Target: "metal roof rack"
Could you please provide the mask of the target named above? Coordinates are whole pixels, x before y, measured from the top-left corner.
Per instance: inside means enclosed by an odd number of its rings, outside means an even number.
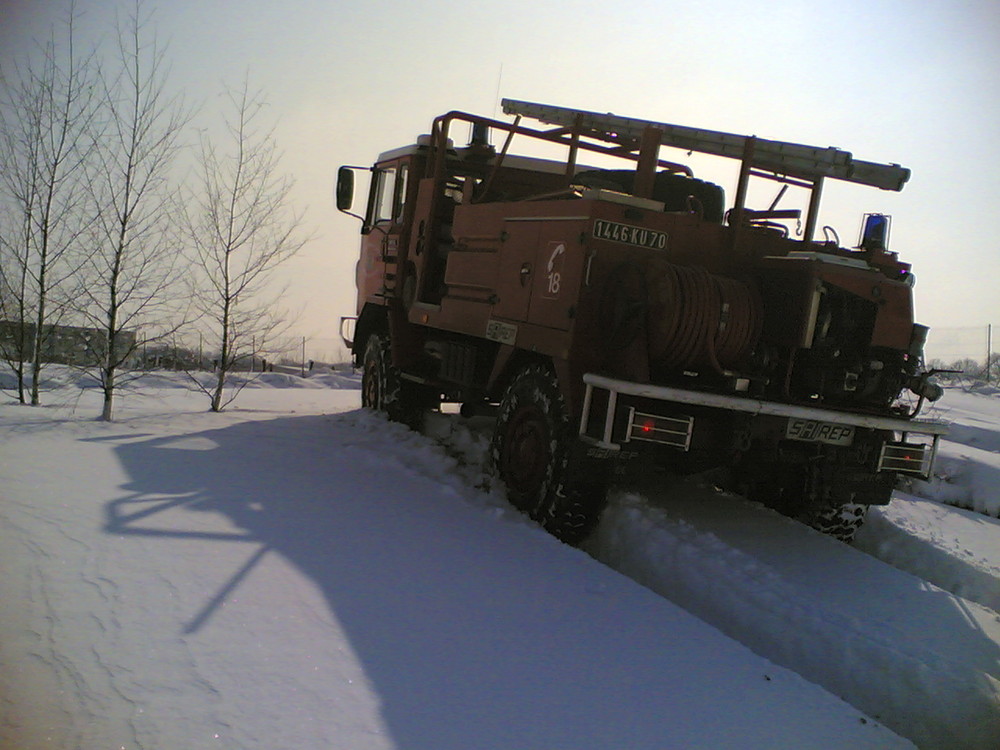
[[[504,98],[501,105],[505,114],[527,116],[545,123],[585,132],[588,137],[624,146],[636,151],[652,129],[659,132],[660,145],[741,160],[749,160],[749,167],[770,172],[777,176],[797,178],[814,182],[829,178],[900,192],[910,175],[910,170],[895,164],[880,164],[854,159],[850,152],[831,147],[823,148],[625,117],[607,113],[599,113]]]

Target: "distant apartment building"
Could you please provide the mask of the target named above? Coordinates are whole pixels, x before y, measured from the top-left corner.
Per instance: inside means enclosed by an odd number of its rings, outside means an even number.
[[[105,332],[100,329],[74,326],[53,325],[44,327],[41,342],[41,360],[45,362],[85,366],[99,365],[107,348]],[[32,359],[36,328],[34,324],[23,324],[11,321],[0,321],[0,353],[7,360],[20,358],[23,362]],[[121,356],[135,350],[136,336],[135,331],[120,331],[116,341],[116,350]]]

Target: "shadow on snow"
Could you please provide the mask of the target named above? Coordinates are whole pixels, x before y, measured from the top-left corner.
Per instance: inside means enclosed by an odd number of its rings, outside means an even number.
[[[773,695],[732,695],[732,659],[705,656],[707,645],[673,640],[692,631],[679,626],[674,611],[650,606],[644,590],[604,585],[606,573],[595,567],[592,582],[581,583],[579,553],[512,523],[500,523],[483,496],[449,472],[450,458],[429,440],[360,410],[340,415],[292,417],[248,422],[188,435],[131,440],[115,447],[129,478],[124,495],[106,505],[106,531],[111,534],[246,544],[253,550],[225,584],[177,629],[191,635],[210,625],[220,606],[271,552],[282,555],[321,590],[379,696],[383,718],[400,748],[514,747],[529,737],[536,747],[613,747],[684,738],[684,727],[728,720],[747,726]],[[920,626],[939,631],[970,628],[970,622],[929,596]],[[205,512],[222,514],[237,530],[206,530],[199,520]],[[670,694],[681,684],[714,696],[693,701]],[[917,578],[909,589],[886,592],[890,596],[921,597]],[[691,707],[710,704],[718,714],[691,716]],[[996,646],[983,635],[981,647],[996,657]],[[631,609],[627,619],[617,613],[623,600]],[[178,528],[176,512],[191,513]],[[650,616],[634,617],[639,606]]]

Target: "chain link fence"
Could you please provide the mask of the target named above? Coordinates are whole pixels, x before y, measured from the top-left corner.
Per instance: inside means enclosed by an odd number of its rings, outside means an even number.
[[[1000,384],[1000,355],[997,351],[1000,346],[995,338],[1000,332],[1000,328],[991,324],[981,326],[931,328],[925,347],[925,359],[929,366],[941,369],[960,370],[964,376]]]
[[[300,366],[307,370],[319,367],[335,367],[339,369],[350,367],[351,355],[340,338],[287,337],[275,343],[272,348],[277,352],[274,356],[274,363],[283,367],[293,367]]]
[[[294,337],[285,337],[263,343],[251,337],[248,350],[256,353],[240,358],[234,370],[256,372],[277,371],[304,376],[314,369],[334,368],[338,370],[351,369],[351,355],[340,338]],[[171,341],[141,342],[137,348],[135,366],[142,369],[192,370],[213,370],[218,366],[217,354],[197,336],[183,341]]]

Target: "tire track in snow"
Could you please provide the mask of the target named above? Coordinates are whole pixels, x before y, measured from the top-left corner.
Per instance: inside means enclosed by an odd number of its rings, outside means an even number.
[[[198,722],[190,708],[212,694],[212,687],[196,673],[195,660],[180,637],[162,646],[175,652],[172,674],[133,670],[129,655],[148,652],[158,647],[149,640],[149,629],[139,624],[152,615],[151,605],[164,601],[177,602],[177,591],[161,596],[168,575],[149,582],[148,588],[136,588],[120,561],[134,553],[134,544],[102,535],[96,513],[91,524],[81,522],[79,503],[88,504],[85,497],[43,504],[9,503],[0,508],[0,567],[4,572],[4,597],[8,604],[3,617],[4,650],[0,682],[0,748],[54,747],[67,750],[112,747],[159,748],[164,726],[172,721]],[[21,495],[30,495],[30,489],[22,488]]]

